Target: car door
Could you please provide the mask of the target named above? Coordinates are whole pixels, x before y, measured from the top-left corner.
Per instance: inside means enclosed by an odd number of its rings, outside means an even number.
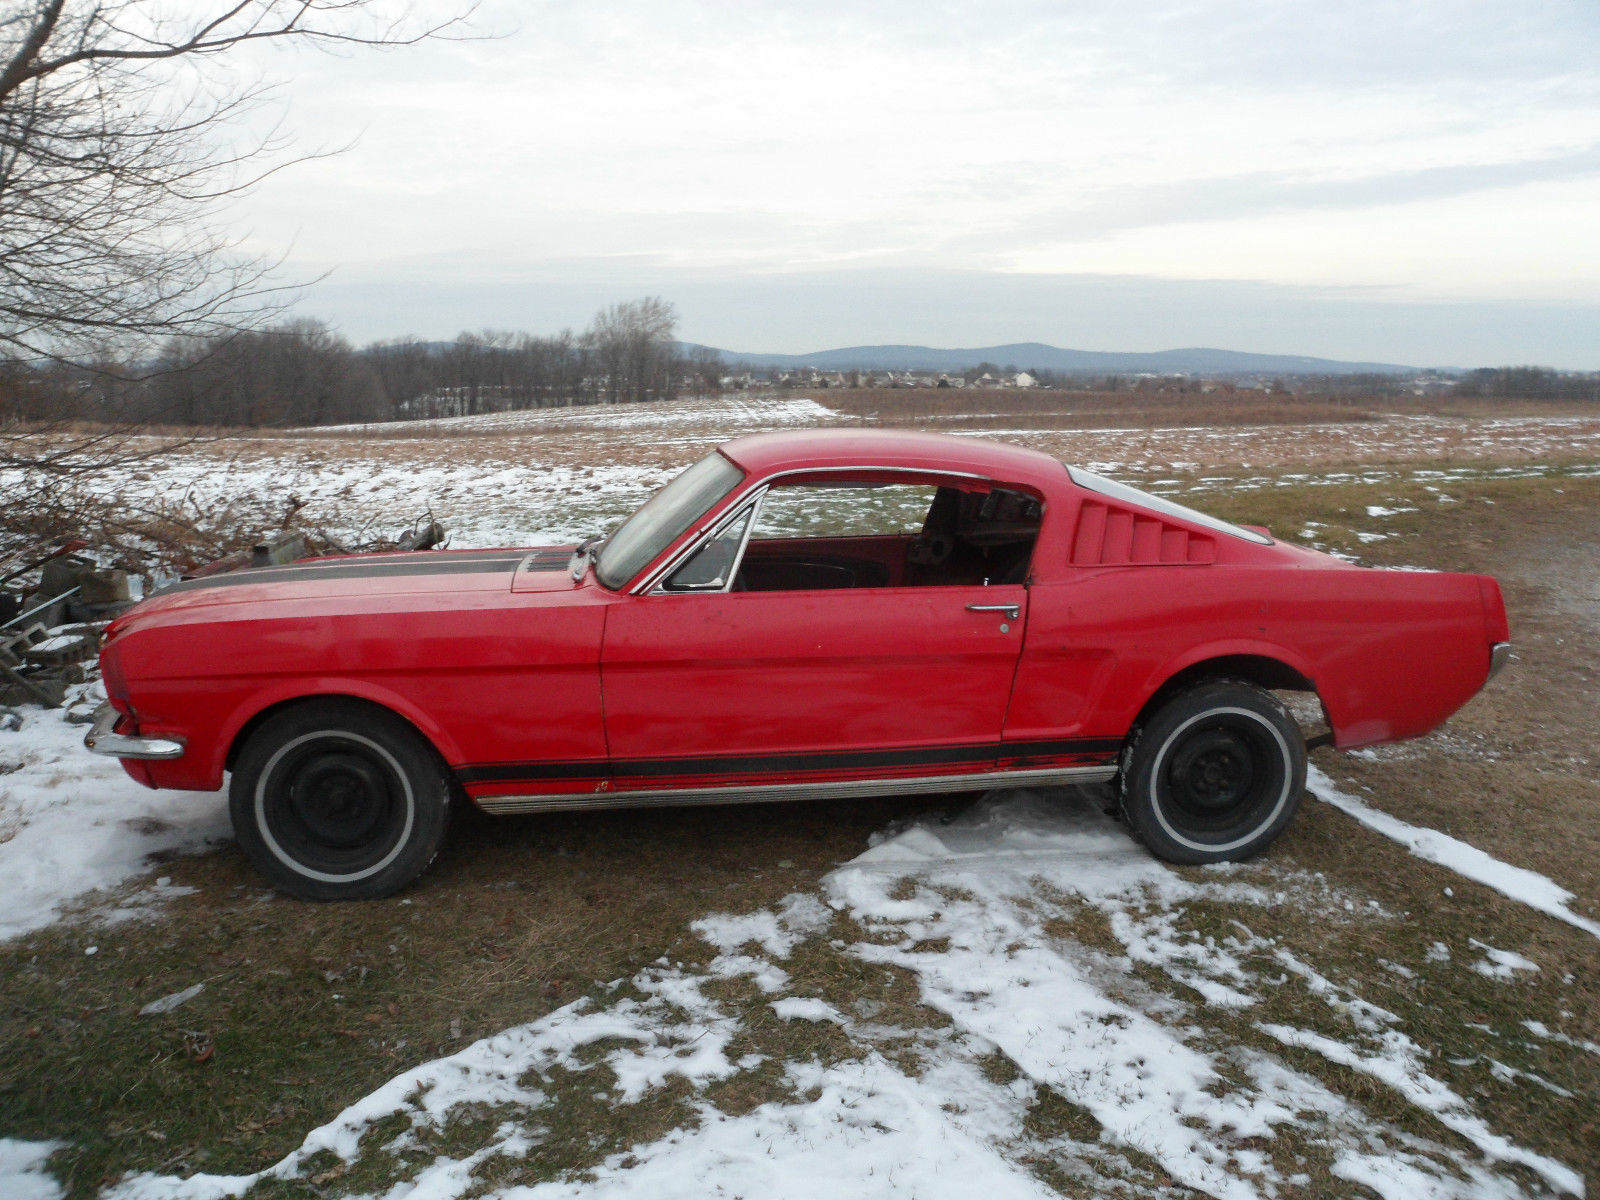
[[[1024,584],[970,581],[913,586],[884,546],[897,535],[908,549],[916,536],[870,527],[849,535],[812,539],[796,538],[795,519],[773,521],[767,497],[757,499],[769,513],[730,522],[655,591],[623,597],[610,608],[601,658],[606,730],[616,789],[747,787],[849,780],[935,778],[992,771],[1023,638],[1028,597]],[[737,570],[747,549],[759,559],[764,536],[777,551],[766,560],[785,564],[763,576],[770,590],[738,590]],[[885,586],[840,586],[839,572],[860,562],[862,580],[900,579]],[[873,513],[893,507],[874,494]]]

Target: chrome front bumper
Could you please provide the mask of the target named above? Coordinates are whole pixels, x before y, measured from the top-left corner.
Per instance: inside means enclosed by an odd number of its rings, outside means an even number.
[[[93,724],[84,739],[84,746],[94,753],[121,758],[163,760],[180,758],[185,752],[187,743],[179,737],[146,738],[118,734],[112,731],[121,714],[107,701],[95,711]]]
[[[1511,658],[1512,644],[1508,642],[1494,643],[1491,648],[1491,660],[1488,678],[1492,680],[1505,666]]]

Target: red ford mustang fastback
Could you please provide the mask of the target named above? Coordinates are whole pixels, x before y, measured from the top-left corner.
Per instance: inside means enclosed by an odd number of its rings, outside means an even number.
[[[309,899],[382,897],[414,879],[436,855],[455,796],[495,813],[927,792],[1116,780],[1127,824],[1160,857],[1188,864],[1242,858],[1268,845],[1290,820],[1304,784],[1306,741],[1271,690],[1314,692],[1339,748],[1421,736],[1478,691],[1507,655],[1508,623],[1497,582],[1481,575],[1367,570],[1207,516],[1023,449],[979,440],[901,432],[834,430],[765,435],[731,441],[678,476],[607,538],[570,547],[330,557],[176,584],[139,605],[110,627],[101,660],[110,702],[86,740],[149,787],[218,790],[230,770],[230,810],[240,845],[278,888]]]

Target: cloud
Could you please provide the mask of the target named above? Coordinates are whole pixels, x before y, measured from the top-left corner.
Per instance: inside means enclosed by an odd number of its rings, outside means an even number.
[[[1364,210],[1443,199],[1537,183],[1590,179],[1600,175],[1600,144],[1579,151],[1504,162],[1451,164],[1346,177],[1319,177],[1276,171],[1262,171],[1149,185],[1098,189],[1071,206],[1006,231],[1012,237],[1060,236],[1065,231],[1081,238],[1131,228],[1206,221],[1247,219],[1266,214],[1328,210]],[[967,233],[968,241],[995,236],[991,230]]]
[[[292,243],[297,266],[405,278],[422,254],[446,256],[460,274],[520,285],[522,265],[589,259],[639,269],[637,294],[652,270],[714,270],[729,278],[842,267],[1250,279],[1289,286],[1378,282],[1419,298],[1585,301],[1600,291],[1592,203],[1600,170],[1600,8],[1572,1],[1510,9],[1498,0],[1217,0],[925,3],[908,0],[592,4],[501,0],[481,20],[517,32],[503,40],[434,46],[395,55],[294,59],[292,122],[311,140],[336,143],[362,133],[352,153],[274,178],[241,213],[255,247],[269,253]]]

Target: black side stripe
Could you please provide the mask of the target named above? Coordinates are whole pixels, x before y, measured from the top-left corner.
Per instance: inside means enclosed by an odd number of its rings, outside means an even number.
[[[465,765],[454,770],[461,783],[513,782],[610,776],[621,780],[658,777],[730,775],[878,767],[964,765],[999,759],[1022,764],[1030,759],[1077,755],[1108,757],[1116,754],[1122,746],[1120,738],[1085,738],[868,751],[680,758],[506,762]]]

